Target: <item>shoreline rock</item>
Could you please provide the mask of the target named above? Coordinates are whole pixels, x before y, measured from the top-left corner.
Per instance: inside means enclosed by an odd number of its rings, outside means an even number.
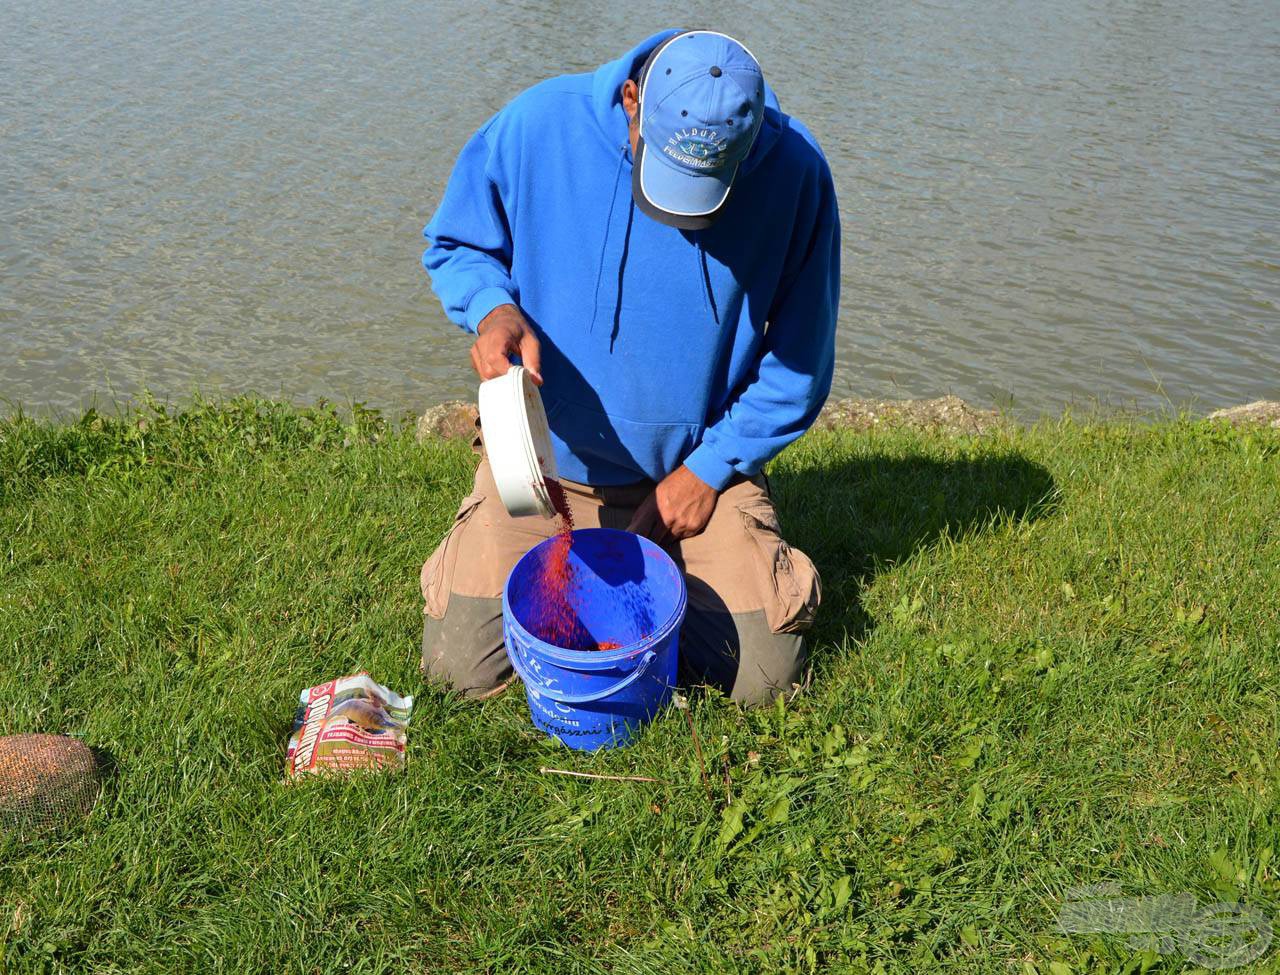
[[[880,426],[959,434],[980,434],[1002,425],[1003,419],[998,411],[976,408],[954,395],[926,399],[884,400],[852,398],[830,401],[824,406],[814,426],[818,429],[846,428],[861,432]]]
[[[416,426],[416,438],[419,444],[429,439],[470,439],[475,435],[478,410],[476,404],[458,400],[452,400],[431,407],[419,417]]]
[[[850,429],[861,432],[878,427],[901,428],[961,435],[978,435],[1001,427],[1010,421],[997,410],[978,408],[953,395],[924,399],[885,400],[850,398],[828,401],[814,425],[815,429]],[[478,414],[476,404],[454,399],[429,408],[417,421],[416,435],[419,442],[429,439],[471,439],[475,431]],[[1205,419],[1225,421],[1236,427],[1258,425],[1280,430],[1280,401],[1257,401],[1252,403],[1216,410]]]
[[[1248,404],[1216,410],[1205,419],[1226,421],[1235,427],[1260,425],[1280,430],[1280,401],[1270,401],[1260,400]]]

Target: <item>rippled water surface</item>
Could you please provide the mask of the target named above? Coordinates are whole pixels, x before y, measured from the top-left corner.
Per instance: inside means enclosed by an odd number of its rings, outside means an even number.
[[[594,67],[671,21],[671,7],[653,3],[123,3],[81,4],[44,0],[6,4],[0,105],[0,398],[47,410],[128,397],[143,386],[174,398],[197,390],[356,400],[401,410],[474,393],[463,336],[446,323],[418,264],[421,233],[463,140],[518,89],[551,74]],[[825,0],[805,3],[683,4],[685,22],[735,32],[757,53],[784,106],[815,130],[834,168],[842,207],[845,264],[836,392],[911,397],[946,392],[1038,413],[1097,399],[1112,405],[1218,405],[1280,395],[1280,6],[1273,0],[1088,0],[952,4]]]

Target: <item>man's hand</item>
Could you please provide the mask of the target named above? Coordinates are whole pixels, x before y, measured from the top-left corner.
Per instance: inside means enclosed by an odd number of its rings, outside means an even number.
[[[683,464],[661,481],[652,493],[638,507],[627,530],[649,537],[660,544],[670,540],[679,540],[696,535],[704,530],[714,512],[719,492],[706,484]]]
[[[472,365],[481,379],[486,380],[505,374],[511,366],[510,357],[519,354],[523,365],[531,374],[536,385],[543,385],[540,370],[540,343],[527,321],[516,305],[507,303],[492,310],[477,326],[478,337],[470,350]]]

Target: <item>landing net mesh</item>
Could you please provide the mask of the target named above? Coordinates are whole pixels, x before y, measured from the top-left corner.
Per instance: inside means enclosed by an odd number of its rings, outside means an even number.
[[[47,734],[20,734],[0,737],[0,833],[16,833],[21,839],[65,825],[89,814],[101,790],[102,776],[98,761],[90,748],[74,738]]]

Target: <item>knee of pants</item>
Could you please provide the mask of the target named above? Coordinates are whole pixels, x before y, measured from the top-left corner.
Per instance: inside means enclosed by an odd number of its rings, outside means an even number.
[[[763,611],[734,614],[697,610],[691,606],[679,639],[680,664],[684,679],[717,687],[734,701],[749,707],[770,704],[779,693],[786,693],[803,680],[807,657],[803,637],[798,633],[777,633],[772,631]]]
[[[504,689],[512,679],[512,670],[505,651],[500,600],[455,595],[450,598],[448,609],[442,618],[425,615],[422,644],[422,671],[428,680],[446,685],[470,698],[480,699]]]

